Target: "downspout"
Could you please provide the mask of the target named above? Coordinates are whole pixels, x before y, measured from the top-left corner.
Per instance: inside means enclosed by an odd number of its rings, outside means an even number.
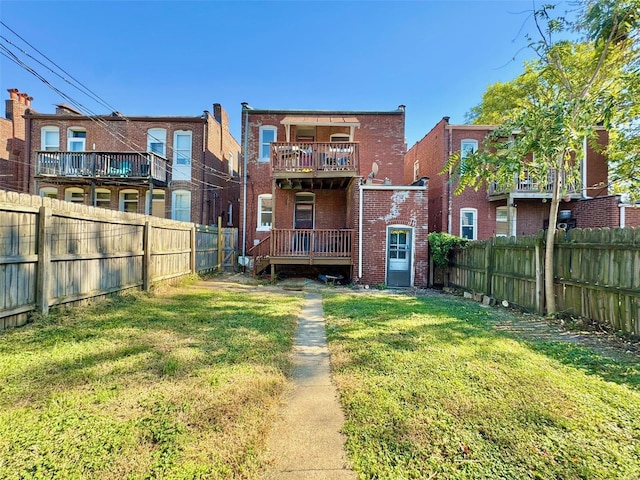
[[[620,220],[619,224],[620,228],[625,228],[626,220],[625,216],[626,214],[625,204],[619,204],[620,212]]]
[[[447,233],[452,235],[452,205],[453,201],[452,196],[452,171],[451,167],[449,167],[447,183]],[[448,154],[445,160],[446,162],[451,157],[452,153],[452,133],[450,128],[446,128],[445,131],[448,135]]]
[[[587,138],[585,134],[583,141],[583,153],[581,178],[582,184],[582,198],[587,198],[587,163]]]
[[[243,263],[245,263],[242,267],[246,267],[246,240],[247,216],[247,186],[248,142],[248,111],[249,105],[245,101],[242,106],[245,115],[243,147],[243,218],[242,222],[243,226],[242,243],[242,251]]]
[[[364,191],[362,182],[361,178],[359,189],[359,207],[358,230],[358,280],[360,280],[362,276],[362,239],[363,219],[362,221],[363,209],[363,199]]]
[[[207,184],[205,180],[206,160],[206,150],[208,147],[208,129],[209,113],[205,111],[204,115],[203,136],[202,161],[202,187],[204,195],[200,202],[201,206],[200,211],[200,223],[204,225],[209,224],[213,224],[204,221],[204,208],[205,198],[207,194]],[[213,217],[215,217],[215,209],[214,211]],[[152,199],[150,204],[152,204]],[[151,208],[149,211],[151,212]]]

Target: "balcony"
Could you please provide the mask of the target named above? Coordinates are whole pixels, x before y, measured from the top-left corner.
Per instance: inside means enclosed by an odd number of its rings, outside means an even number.
[[[330,142],[326,143],[314,142],[271,142],[273,176],[282,188],[292,184],[281,181],[297,179],[301,182],[307,181],[310,187],[316,186],[312,179],[348,179],[358,174],[359,170],[359,143],[353,142]]]
[[[94,181],[99,181],[103,183],[135,183],[151,181],[155,184],[166,185],[167,181],[167,160],[156,154],[148,152],[76,152],[36,151],[36,177],[43,179],[51,179],[67,181],[71,183],[88,183]]]
[[[345,229],[273,229],[270,236],[248,251],[254,257],[255,273],[258,273],[270,264],[289,265],[350,265],[352,261],[352,252],[353,230]]]
[[[514,188],[510,191],[499,187],[496,182],[492,182],[489,186],[488,191],[489,200],[500,200],[506,198],[510,195],[515,199],[519,198],[523,199],[530,198],[534,199],[538,198],[542,199],[545,198],[549,199],[552,197],[555,178],[555,171],[549,173],[547,177],[547,181],[543,183],[536,182],[532,177],[525,172],[524,176],[514,175]],[[567,184],[563,181],[568,196],[572,198],[581,198],[581,186],[574,183]]]

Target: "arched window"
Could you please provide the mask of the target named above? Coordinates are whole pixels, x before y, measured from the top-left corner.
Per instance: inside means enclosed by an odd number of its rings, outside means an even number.
[[[150,152],[155,153],[161,156],[165,157],[166,153],[166,129],[160,128],[152,128],[147,131],[147,151]]]
[[[271,143],[277,141],[277,126],[272,126],[266,125],[260,127],[259,132],[259,140],[260,150],[259,154],[258,161],[262,161],[266,162],[270,161],[271,153]]]
[[[56,187],[41,187],[39,191],[40,196],[42,197],[56,199],[58,198],[58,192]]]
[[[172,219],[180,221],[189,222],[191,221],[191,192],[186,190],[177,190],[172,192]]]
[[[82,204],[85,203],[84,192],[82,188],[76,187],[70,187],[65,189],[65,201]]]
[[[119,210],[125,212],[138,213],[139,194],[138,190],[130,189],[125,189],[120,191],[119,196]]]

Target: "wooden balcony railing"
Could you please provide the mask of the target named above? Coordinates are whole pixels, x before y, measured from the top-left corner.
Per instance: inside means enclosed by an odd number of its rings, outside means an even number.
[[[553,171],[548,174],[546,181],[542,183],[537,182],[527,173],[523,176],[514,175],[514,188],[510,191],[499,187],[496,182],[490,183],[488,192],[489,196],[503,195],[510,193],[517,195],[548,197],[553,193],[553,188],[557,172]],[[579,192],[581,187],[574,183],[566,184],[562,181],[567,192]]]
[[[271,242],[270,255],[276,257],[324,257],[347,258],[351,258],[352,246],[353,230],[343,229],[324,229],[320,230],[310,229],[273,229],[271,232]]]
[[[167,160],[156,154],[149,152],[140,153],[136,152],[77,152],[37,151],[36,156],[36,175],[62,177],[94,177],[144,179],[151,179],[163,182],[167,182]]]
[[[272,142],[271,146],[272,156],[272,165],[274,172],[297,172],[302,173],[323,171],[328,172],[358,172],[359,156],[359,144],[352,142],[331,142],[327,143],[313,142]]]

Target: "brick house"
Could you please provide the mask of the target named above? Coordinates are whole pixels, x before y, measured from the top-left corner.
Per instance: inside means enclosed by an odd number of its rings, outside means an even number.
[[[468,188],[459,195],[454,194],[455,187],[448,174],[440,174],[452,154],[467,149],[475,151],[495,126],[449,124],[449,117],[445,117],[405,154],[405,182],[425,176],[429,177],[429,212],[428,219],[429,231],[447,232],[458,236],[480,240],[495,236],[511,236],[532,235],[547,227],[551,192],[548,186],[540,187],[527,177],[515,179],[515,187],[509,192],[498,191],[492,188],[475,190]],[[561,202],[558,222],[563,227],[615,227],[624,225],[624,218],[628,219],[627,223],[635,221],[635,214],[620,201],[619,197],[609,196],[607,191],[608,175],[607,162],[603,155],[588,145],[585,158],[581,159],[582,171],[582,183]],[[606,143],[608,138],[607,130],[601,129],[599,133],[599,142]],[[604,215],[605,204],[611,215]],[[600,211],[603,215],[593,215]]]
[[[218,216],[222,217],[224,226],[238,226],[239,168],[240,146],[230,133],[227,114],[220,104],[213,104],[213,115],[206,110],[201,116],[125,116],[117,112],[107,115],[87,116],[67,105],[60,104],[54,114],[44,114],[28,109],[24,112],[26,136],[26,173],[23,180],[23,191],[63,200],[117,210],[140,213],[208,225],[217,223]]]
[[[269,267],[272,275],[291,270],[304,274],[338,274],[355,282],[401,286],[422,285],[427,283],[427,232],[426,228],[427,198],[426,180],[414,185],[403,184],[405,106],[393,111],[316,111],[258,110],[243,104],[242,117],[246,156],[246,187],[241,204],[245,218],[241,227],[241,256],[253,258],[257,273]]]
[[[0,189],[18,192],[28,192],[28,165],[26,161],[25,147],[26,139],[24,114],[31,106],[32,97],[15,89],[9,89],[10,98],[5,101],[5,117],[0,119]]]

